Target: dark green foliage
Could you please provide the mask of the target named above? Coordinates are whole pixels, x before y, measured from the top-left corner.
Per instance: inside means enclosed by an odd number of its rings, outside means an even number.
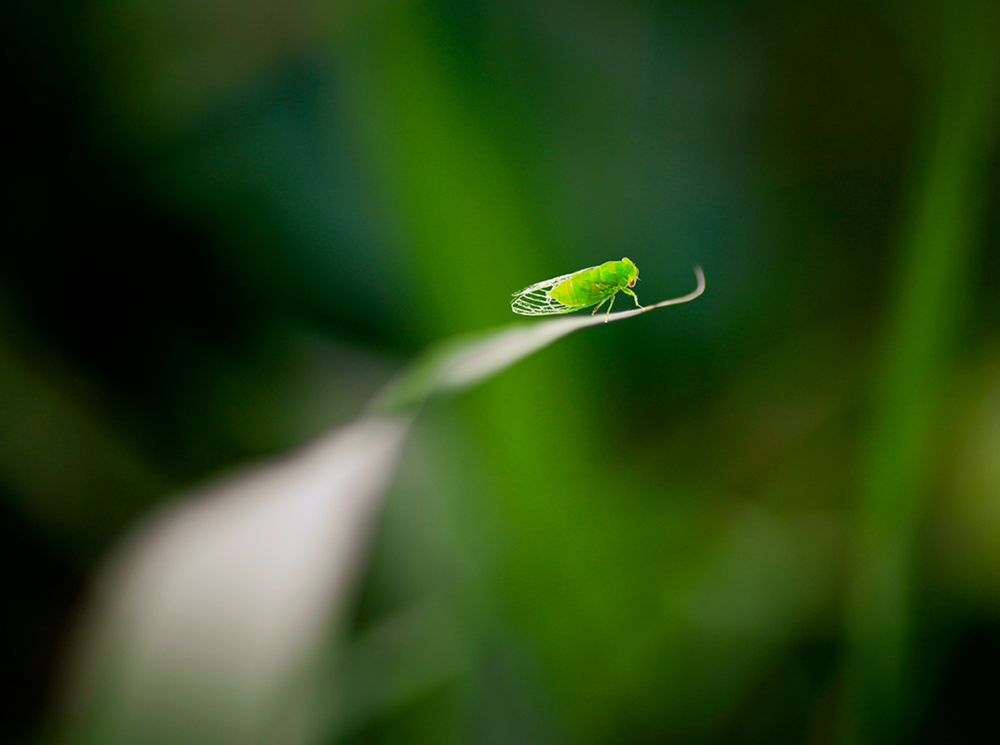
[[[997,165],[1000,20],[995,3],[516,2],[414,3],[18,3],[6,17],[9,188],[0,271],[0,526],[8,569],[3,675],[14,694],[0,701],[0,740],[40,741],[57,720],[59,673],[87,576],[143,515],[218,472],[292,447],[358,416],[393,374],[431,343],[510,322],[509,293],[539,279],[627,254],[641,269],[644,303],[689,292],[692,265],[703,265],[710,289],[697,302],[572,335],[458,399],[425,407],[391,492],[346,631],[334,638],[335,684],[324,695],[323,740],[347,743],[684,743],[981,742],[978,727],[989,726],[1000,632],[1000,250],[1000,169]],[[419,403],[423,384],[413,377],[390,404]]]

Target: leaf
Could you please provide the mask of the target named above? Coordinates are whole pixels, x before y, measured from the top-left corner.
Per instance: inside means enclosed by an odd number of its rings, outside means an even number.
[[[320,437],[292,455],[251,467],[168,506],[127,539],[102,573],[81,635],[76,670],[71,685],[69,742],[114,743],[308,743],[318,736],[324,715],[316,704],[323,645],[342,619],[385,493],[390,484],[415,412],[430,397],[471,387],[572,331],[606,322],[598,315],[520,324],[452,339],[429,351],[385,389],[365,417]],[[616,321],[693,299],[704,291],[704,277],[697,267],[698,289],[683,297],[611,315],[607,321]]]
[[[127,539],[101,576],[83,636],[71,706],[71,741],[164,743],[259,742],[264,732],[276,742],[306,742],[318,719],[308,697],[317,669],[316,656],[349,593],[382,498],[392,478],[411,419],[366,417],[326,435],[290,456],[249,468],[163,510]]]
[[[660,308],[687,302],[700,296],[706,287],[701,267],[694,267],[698,282],[697,289],[687,295],[643,307],[614,313],[607,317],[602,314],[561,317],[543,321],[512,324],[498,329],[454,337],[432,348],[387,386],[372,404],[371,411],[385,413],[415,410],[432,396],[465,389],[483,381],[560,338],[580,329],[626,319]]]

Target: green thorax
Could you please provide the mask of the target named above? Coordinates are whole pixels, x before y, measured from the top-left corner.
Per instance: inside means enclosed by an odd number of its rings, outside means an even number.
[[[638,270],[635,264],[626,257],[619,261],[610,261],[600,265],[574,273],[550,290],[549,295],[560,303],[569,307],[584,307],[597,303],[620,290],[633,284],[638,275]]]

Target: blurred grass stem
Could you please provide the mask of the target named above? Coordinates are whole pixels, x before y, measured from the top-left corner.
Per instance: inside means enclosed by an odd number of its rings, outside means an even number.
[[[930,111],[920,143],[920,155],[901,232],[898,283],[891,298],[885,333],[885,350],[877,383],[872,424],[862,464],[856,550],[850,588],[840,741],[844,743],[888,743],[908,740],[918,720],[914,686],[916,636],[913,609],[915,566],[922,521],[935,469],[936,440],[952,345],[959,327],[959,313],[968,290],[983,211],[984,181],[995,138],[1000,47],[1000,14],[996,5],[976,2],[945,6],[947,18]]]

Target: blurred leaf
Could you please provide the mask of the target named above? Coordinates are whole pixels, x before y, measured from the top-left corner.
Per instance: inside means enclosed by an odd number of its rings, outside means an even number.
[[[318,673],[316,656],[354,579],[382,493],[391,479],[409,427],[408,418],[365,418],[316,440],[294,456],[245,470],[191,499],[170,506],[129,538],[101,577],[82,645],[81,669],[71,706],[80,717],[73,741],[120,742],[307,742],[317,716],[309,695]]]
[[[168,507],[128,539],[102,577],[82,643],[79,675],[74,686],[75,729],[70,742],[216,743],[311,742],[322,724],[315,687],[323,673],[321,648],[343,615],[383,497],[392,479],[414,413],[428,397],[473,386],[570,332],[607,321],[599,315],[541,321],[454,339],[429,352],[385,391],[370,415],[317,439],[294,456],[249,468],[183,502]],[[697,268],[698,288],[687,296],[609,316],[613,322],[696,298],[704,291],[704,274]],[[445,671],[461,663],[442,662]]]
[[[996,146],[1000,56],[1000,12],[995,3],[973,1],[942,5],[943,19],[939,40],[940,67],[932,81],[935,95],[928,113],[922,157],[913,185],[912,204],[902,226],[899,283],[890,304],[883,363],[877,386],[871,433],[862,466],[854,569],[848,615],[842,741],[890,743],[909,739],[915,720],[903,717],[913,696],[914,599],[913,590],[918,545],[929,489],[936,468],[937,440],[943,416],[942,389],[949,376],[952,350],[975,253],[980,246],[979,228],[984,216],[986,166]]]

